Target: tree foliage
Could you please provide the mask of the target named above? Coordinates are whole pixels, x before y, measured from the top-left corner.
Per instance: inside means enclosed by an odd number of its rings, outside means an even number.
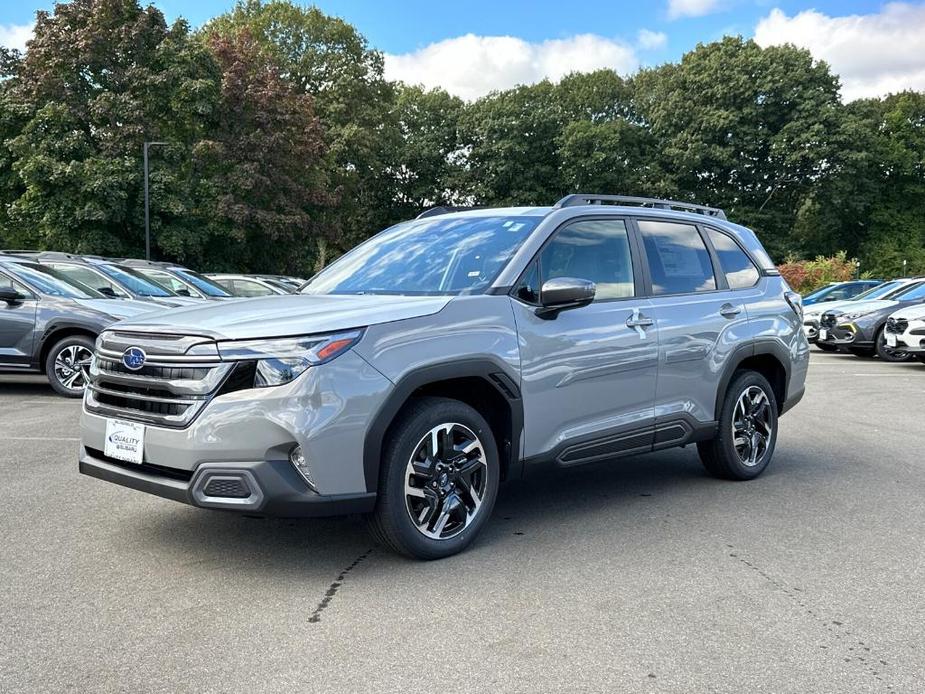
[[[670,197],[724,207],[730,218],[754,228],[775,258],[831,256],[840,250],[861,260],[863,270],[882,276],[925,271],[925,95],[911,92],[842,104],[837,76],[808,52],[791,46],[766,47],[735,37],[696,47],[678,62],[645,69],[627,78],[606,69],[496,92],[467,104],[443,91],[390,82],[383,75],[383,58],[354,27],[321,11],[282,0],[244,0],[194,33],[181,20],[168,27],[160,11],[132,0],[74,0],[38,14],[35,35],[24,54],[0,50],[0,244],[136,256],[144,247],[141,151],[143,141],[167,142],[151,150],[151,224],[156,256],[184,260],[204,268],[311,272],[375,231],[437,204],[549,205],[566,193],[581,191]]]

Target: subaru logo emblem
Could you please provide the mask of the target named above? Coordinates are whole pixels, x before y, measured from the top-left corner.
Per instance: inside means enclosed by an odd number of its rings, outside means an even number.
[[[135,347],[129,347],[123,352],[122,359],[123,364],[128,370],[136,371],[142,368],[146,359],[146,354],[141,348]]]

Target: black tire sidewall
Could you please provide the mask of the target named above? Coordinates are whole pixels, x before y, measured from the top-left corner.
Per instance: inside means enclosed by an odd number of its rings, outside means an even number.
[[[72,345],[79,345],[88,348],[92,353],[95,346],[93,338],[83,335],[74,335],[64,338],[55,343],[48,352],[45,362],[45,373],[53,390],[58,394],[65,397],[74,398],[82,397],[84,390],[76,391],[65,387],[58,380],[55,374],[54,369],[55,360],[59,353],[65,348]]]
[[[909,361],[910,357],[907,355],[900,356],[898,357],[889,355],[886,351],[884,328],[882,327],[876,332],[875,343],[875,350],[878,358],[886,362],[893,363],[901,363]]]
[[[376,513],[380,515],[380,525],[403,553],[422,559],[436,559],[459,553],[471,543],[490,517],[497,495],[500,479],[500,465],[496,442],[489,425],[480,414],[464,403],[446,398],[428,397],[418,399],[390,432],[382,462],[383,468],[380,478],[380,490]],[[422,535],[414,525],[407,511],[404,495],[404,474],[408,460],[424,434],[435,426],[453,421],[470,428],[479,438],[483,445],[488,467],[489,480],[481,506],[475,519],[457,536],[444,540],[435,540]]]
[[[778,406],[774,392],[766,378],[755,371],[745,371],[736,377],[730,385],[723,405],[719,427],[719,447],[724,466],[732,478],[740,480],[748,480],[759,476],[771,462],[775,451],[778,431]],[[767,451],[759,465],[747,466],[740,459],[734,445],[732,418],[737,401],[744,390],[752,386],[758,386],[764,391],[770,402],[772,434]]]

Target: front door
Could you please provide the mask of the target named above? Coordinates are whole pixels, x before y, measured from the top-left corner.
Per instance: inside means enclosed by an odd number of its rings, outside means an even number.
[[[29,365],[32,359],[32,349],[33,345],[37,302],[30,291],[4,274],[0,272],[0,287],[14,288],[27,298],[19,302],[9,303],[0,300],[0,366],[13,366],[24,367]]]
[[[533,262],[511,299],[520,342],[524,421],[524,457],[554,458],[561,464],[573,464],[611,457],[616,454],[649,449],[652,445],[657,358],[657,337],[651,315],[651,302],[641,297],[641,280],[636,271],[638,259],[624,219],[614,217],[575,220],[556,231]],[[540,288],[543,282],[560,276],[590,280],[596,284],[596,298],[589,306],[563,311],[554,318],[536,316]]]

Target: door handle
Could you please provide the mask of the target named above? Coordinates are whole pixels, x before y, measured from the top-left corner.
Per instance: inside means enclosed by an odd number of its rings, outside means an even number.
[[[740,314],[742,310],[742,306],[735,306],[729,303],[721,305],[720,312],[721,315],[728,318],[732,318]]]
[[[654,326],[654,320],[651,318],[643,316],[638,308],[634,308],[631,316],[627,318],[625,323],[627,327],[631,328],[636,330],[641,340],[645,339],[646,335],[643,328]]]

